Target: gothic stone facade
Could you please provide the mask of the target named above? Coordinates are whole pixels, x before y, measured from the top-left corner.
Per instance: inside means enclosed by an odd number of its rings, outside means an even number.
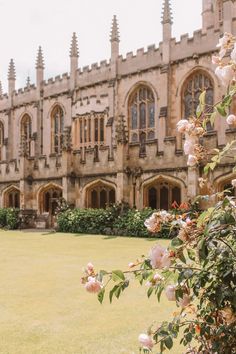
[[[172,22],[170,0],[164,0],[162,21],[163,29],[163,40],[157,48],[153,45],[148,47],[147,51],[139,48],[136,53],[128,53],[125,58],[119,54],[119,35],[117,21],[114,16],[111,34],[111,59],[79,70],[77,38],[73,34],[70,56],[71,61],[70,73],[45,81],[42,51],[39,47],[36,68],[36,85],[31,85],[29,81],[24,89],[15,90],[15,67],[11,59],[8,77],[9,85],[8,94],[1,94],[0,103],[0,192],[0,207],[19,207],[24,210],[35,210],[40,221],[40,216],[48,217],[54,213],[57,200],[63,197],[68,203],[78,207],[102,207],[113,202],[126,202],[138,208],[149,206],[156,208],[169,208],[173,201],[184,202],[199,194],[198,179],[202,172],[201,167],[189,168],[182,150],[184,137],[177,133],[176,126],[179,119],[190,116],[196,107],[199,94],[203,89],[207,90],[208,104],[221,99],[224,91],[214,73],[211,57],[216,50],[216,44],[224,31],[236,33],[236,2],[232,0],[203,0],[202,29],[194,32],[192,39],[185,33],[178,42],[171,36]],[[236,132],[228,127],[224,120],[217,117],[214,127],[210,128],[203,143],[212,148],[223,147],[229,141],[236,138]],[[232,178],[232,160],[225,160],[211,176],[214,188],[219,189],[228,184]]]

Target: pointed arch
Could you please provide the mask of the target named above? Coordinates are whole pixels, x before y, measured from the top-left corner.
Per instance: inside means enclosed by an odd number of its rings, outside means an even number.
[[[214,180],[213,185],[215,185],[218,192],[221,192],[226,189],[231,189],[231,196],[232,196],[236,197],[236,187],[235,189],[232,185],[232,180],[236,179],[236,173],[230,172],[232,173],[229,173],[222,175],[218,177]]]
[[[51,153],[59,154],[62,152],[63,140],[63,135],[65,123],[65,113],[63,108],[60,103],[56,103],[52,108],[50,112],[51,126]]]
[[[63,190],[62,186],[59,185],[52,182],[50,182],[45,185],[41,186],[38,190],[37,195],[38,209],[40,213],[40,214],[45,213],[53,213],[55,212],[55,208],[53,207],[57,204],[55,203],[53,204],[54,201],[58,200],[58,201],[62,198]]]
[[[145,141],[149,139],[153,140],[156,135],[156,101],[155,94],[152,88],[148,84],[140,83],[135,85],[129,95],[127,107],[128,111],[128,124],[130,136],[130,142],[136,143],[139,141],[142,145],[143,139],[141,139],[145,134]]]
[[[166,210],[171,209],[172,204],[175,202],[180,205],[183,200],[184,192],[186,188],[186,184],[179,178],[167,175],[157,175],[152,177],[145,180],[141,185],[142,190],[143,194],[143,201],[144,207],[150,207],[154,209],[164,209]]]
[[[110,205],[115,203],[116,201],[116,185],[113,183],[109,181],[101,179],[97,179],[93,181],[86,184],[83,190],[83,200],[85,200],[85,206],[88,208],[105,208]]]
[[[16,186],[14,185],[10,185],[4,189],[2,193],[3,199],[3,204],[5,208],[20,208],[20,189]]]
[[[21,149],[23,149],[24,153],[29,156],[31,155],[31,150],[32,132],[32,120],[31,116],[27,113],[24,113],[21,118],[20,121],[20,137]]]

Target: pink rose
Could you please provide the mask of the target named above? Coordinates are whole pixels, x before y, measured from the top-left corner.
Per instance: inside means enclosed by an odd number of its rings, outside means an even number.
[[[183,308],[187,307],[190,303],[191,301],[190,296],[188,294],[184,294],[182,299],[181,297],[178,301],[178,305]]]
[[[232,114],[228,116],[226,120],[228,125],[236,126],[236,116]]]
[[[90,261],[87,265],[87,270],[90,274],[91,273],[94,271],[94,267],[92,263]]]
[[[190,125],[189,121],[185,119],[180,120],[177,124],[177,129],[179,133],[184,133],[189,129]]]
[[[166,250],[162,258],[161,263],[161,268],[169,268],[171,265],[171,260],[169,252]]]
[[[236,61],[236,45],[235,43],[233,51],[231,53],[231,59],[234,61]]]
[[[151,249],[150,254],[149,254],[152,267],[152,268],[157,269],[163,268],[162,267],[162,259],[164,255],[166,250],[162,246],[158,245],[156,245]]]
[[[234,75],[234,70],[233,70],[231,65],[227,65],[223,67],[221,73],[221,77],[222,83],[226,86],[228,86],[229,82],[233,79]]]
[[[185,141],[184,146],[184,153],[187,155],[191,155],[189,154],[193,155],[194,154],[195,144],[195,143],[193,139],[189,139]]]
[[[155,282],[158,282],[163,280],[164,278],[160,275],[157,273],[156,273],[153,278]]]
[[[196,156],[190,154],[188,157],[187,165],[191,167],[195,166],[196,165],[198,161],[196,157]]]
[[[140,334],[138,339],[140,343],[144,349],[150,349],[148,350],[152,349],[152,348],[154,344],[152,339],[149,335],[145,334]]]
[[[131,268],[135,267],[135,264],[132,262],[131,261],[128,265],[129,268]]]
[[[85,285],[85,289],[90,293],[99,293],[101,291],[102,287],[102,285],[96,278],[92,277],[88,277],[88,281]]]
[[[212,56],[212,63],[215,65],[219,65],[220,61],[220,58],[217,56]]]
[[[170,285],[166,287],[165,293],[166,295],[168,300],[171,301],[176,301],[176,294],[175,296],[176,287],[174,285]]]

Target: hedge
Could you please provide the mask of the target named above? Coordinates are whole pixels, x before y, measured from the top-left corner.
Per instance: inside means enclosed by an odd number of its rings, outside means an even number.
[[[19,226],[19,211],[18,209],[10,208],[0,208],[0,228],[6,228],[12,230],[17,229]]]
[[[70,209],[60,213],[57,217],[58,232],[85,234],[99,234],[121,236],[150,237],[158,236],[164,238],[170,238],[174,237],[174,232],[170,232],[169,226],[163,227],[161,234],[154,235],[149,233],[144,225],[145,220],[154,212],[151,208],[146,208],[140,211],[119,205],[115,205],[106,209],[76,209],[70,210]]]

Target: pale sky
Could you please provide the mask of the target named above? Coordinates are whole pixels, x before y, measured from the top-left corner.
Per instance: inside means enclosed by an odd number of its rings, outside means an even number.
[[[118,18],[120,33],[120,53],[124,55],[128,52],[153,44],[157,44],[162,40],[161,17],[163,0],[39,0],[0,0],[0,11],[1,15],[0,24],[1,41],[0,60],[0,79],[3,83],[4,93],[7,89],[7,71],[10,58],[14,59],[16,67],[17,79],[17,88],[24,87],[28,74],[31,78],[31,83],[35,82],[35,62],[38,45],[42,45],[46,67],[45,74],[46,79],[69,71],[69,50],[72,33],[76,32],[78,37],[80,54],[79,65],[81,67],[110,58],[110,46],[109,37],[112,17],[115,13]],[[171,0],[174,20],[173,31],[173,36],[179,39],[180,34],[189,33],[191,36],[193,31],[201,28],[201,8],[202,0]]]

